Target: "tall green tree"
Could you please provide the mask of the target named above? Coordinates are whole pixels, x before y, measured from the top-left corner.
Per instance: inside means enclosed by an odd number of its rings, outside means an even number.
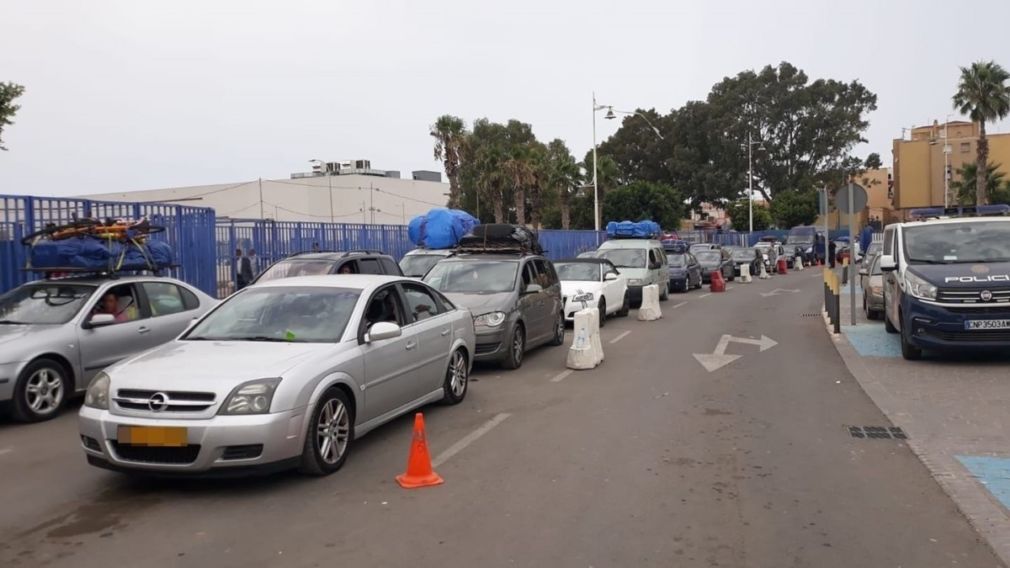
[[[610,191],[603,205],[605,218],[613,220],[652,220],[657,222],[663,227],[669,229],[678,229],[684,213],[683,198],[678,192],[669,186],[650,182],[635,182]]]
[[[506,211],[506,203],[511,197],[510,184],[505,172],[504,165],[508,158],[507,143],[508,139],[504,125],[483,118],[475,121],[470,134],[463,145],[461,165],[461,179],[464,187],[473,188],[474,211],[478,211],[482,220],[491,219],[498,223],[507,222]],[[464,201],[469,204],[470,199]]]
[[[989,148],[986,133],[986,123],[998,121],[1010,114],[1010,87],[1006,83],[1010,76],[1004,68],[992,61],[981,61],[973,63],[970,67],[962,67],[957,90],[953,97],[954,108],[981,126],[977,145],[976,168],[981,168],[988,163]],[[984,177],[976,176],[976,204],[987,204],[986,181]]]
[[[459,173],[462,149],[468,134],[464,121],[456,116],[446,114],[437,118],[435,122],[430,128],[430,135],[435,139],[434,150],[434,159],[442,162],[450,185],[448,205],[451,209],[460,207],[462,197],[460,187]]]
[[[957,197],[959,205],[972,205],[977,203],[979,179],[977,164],[969,163],[956,170],[959,179],[955,179],[950,182],[951,189]],[[982,182],[986,196],[990,198],[993,202],[997,202],[997,197],[1002,197],[1001,190],[1004,184],[1005,173],[998,171],[1001,165],[989,162]]]
[[[882,161],[879,153],[870,153],[867,157],[864,162],[864,166],[867,170],[874,169],[880,169],[882,166]]]
[[[546,183],[551,194],[556,197],[560,212],[560,227],[567,230],[571,228],[571,202],[574,195],[578,192],[579,186],[582,182],[582,174],[578,164],[563,140],[554,138],[547,146],[546,151],[545,170]]]
[[[13,103],[24,93],[25,88],[21,85],[10,82],[0,82],[0,150],[7,151],[2,139],[3,129],[7,126],[14,124],[12,120],[21,106]]]
[[[816,219],[818,211],[818,200],[816,191],[811,189],[797,192],[783,192],[770,206],[771,214],[778,227],[789,228],[801,225],[809,225]]]
[[[739,231],[748,231],[750,224],[750,210],[748,204],[748,200],[745,198],[732,202],[726,206],[726,211],[732,223],[733,229]],[[773,222],[772,216],[768,208],[763,205],[754,204],[753,211],[753,226],[756,231],[766,230],[772,226]]]
[[[532,125],[513,119],[505,125],[507,158],[503,164],[504,173],[511,182],[517,224],[526,225],[526,208],[527,192],[530,186],[536,182],[536,139],[532,131]]]

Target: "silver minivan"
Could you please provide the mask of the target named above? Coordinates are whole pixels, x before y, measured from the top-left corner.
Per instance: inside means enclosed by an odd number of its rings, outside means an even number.
[[[630,303],[635,307],[641,304],[643,287],[654,284],[658,286],[661,301],[666,301],[669,296],[669,279],[667,258],[660,241],[651,239],[638,239],[628,238],[608,240],[602,243],[597,251],[596,257],[610,260],[628,280],[628,291]]]

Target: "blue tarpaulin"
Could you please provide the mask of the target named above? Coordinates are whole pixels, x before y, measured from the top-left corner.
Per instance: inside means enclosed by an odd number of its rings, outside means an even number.
[[[171,246],[162,241],[152,241],[145,243],[113,241],[109,242],[93,238],[74,238],[56,241],[40,241],[31,247],[30,257],[31,267],[37,269],[54,269],[107,272],[147,270],[157,270],[170,267],[173,263],[173,252]]]
[[[616,222],[612,221],[607,223],[606,229],[608,237],[613,238],[658,238],[661,231],[659,224],[649,220],[645,220],[637,222],[626,221]]]
[[[461,238],[472,230],[479,222],[476,218],[464,211],[445,208],[433,208],[428,213],[412,218],[408,226],[408,236],[414,245],[432,249],[447,249],[456,246]]]

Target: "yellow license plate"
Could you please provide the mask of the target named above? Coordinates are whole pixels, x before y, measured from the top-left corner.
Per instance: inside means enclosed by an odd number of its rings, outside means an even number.
[[[188,437],[187,427],[156,427],[134,426],[119,426],[117,440],[121,444],[143,446],[168,447],[183,447],[187,445]]]

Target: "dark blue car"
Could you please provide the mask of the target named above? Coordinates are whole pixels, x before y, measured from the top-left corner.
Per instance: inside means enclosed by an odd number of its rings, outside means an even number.
[[[692,253],[683,250],[679,251],[675,250],[667,250],[668,268],[670,279],[670,291],[684,292],[692,288],[701,288],[702,284],[702,277],[700,265]]]

